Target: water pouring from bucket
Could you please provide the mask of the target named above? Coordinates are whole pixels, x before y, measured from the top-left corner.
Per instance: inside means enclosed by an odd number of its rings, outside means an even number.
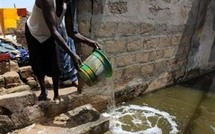
[[[111,63],[108,59],[100,49],[95,49],[89,57],[87,57],[87,58],[79,68],[79,74],[88,86],[92,86],[93,85],[101,80],[106,77],[111,77],[112,75],[112,67]]]

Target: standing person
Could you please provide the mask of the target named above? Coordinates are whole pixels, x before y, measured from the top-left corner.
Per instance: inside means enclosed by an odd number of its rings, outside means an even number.
[[[62,23],[58,28],[59,33],[60,32],[62,36],[69,46],[72,51],[73,49],[73,52],[76,52],[75,43],[79,42],[82,43],[86,44],[93,47],[96,46],[98,49],[99,45],[98,42],[97,42],[86,37],[80,34],[76,28],[74,27],[75,17],[75,12],[78,0],[70,0],[70,2],[68,4],[68,11],[70,11],[71,15],[68,15],[72,17],[66,19],[67,23],[71,25],[69,25],[68,26],[70,27],[66,29],[69,29],[71,30],[66,32],[64,23],[63,25]],[[75,68],[72,60],[70,60],[71,57],[62,49],[59,47],[57,47],[57,54],[59,66],[61,72],[60,79],[60,86],[63,87],[70,86],[74,86],[78,88],[78,92],[80,93],[82,92],[82,88],[80,82],[80,77],[78,77],[76,68]]]
[[[58,87],[60,72],[58,65],[56,50],[56,45],[58,45],[70,55],[77,70],[81,64],[81,60],[79,56],[74,52],[70,49],[67,43],[59,32],[58,27],[62,22],[65,16],[65,26],[67,31],[71,31],[71,23],[67,23],[71,21],[71,11],[67,10],[67,4],[71,1],[67,0],[36,0],[31,14],[27,21],[25,29],[25,34],[28,46],[31,66],[34,73],[38,80],[41,89],[41,93],[39,96],[38,100],[47,100],[47,92],[45,88],[44,79],[46,75],[52,77],[54,94],[54,99],[59,98]],[[95,43],[91,45],[94,49],[97,47]]]

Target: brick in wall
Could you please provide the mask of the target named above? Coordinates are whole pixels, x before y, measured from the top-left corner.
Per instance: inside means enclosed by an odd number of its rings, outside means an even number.
[[[172,35],[172,39],[171,37],[172,41],[171,40],[172,44],[172,45],[176,45],[176,46],[180,44],[182,38],[182,34],[178,34],[176,35]]]
[[[127,44],[127,51],[129,52],[134,51],[141,50],[143,46],[143,40],[140,36],[139,38],[134,38],[128,39]]]
[[[150,37],[152,38],[144,39],[143,44],[143,48],[144,50],[148,50],[153,49],[157,47],[159,43],[159,37]]]
[[[137,78],[141,76],[143,74],[139,73],[141,72],[141,66],[139,65],[134,65],[124,68],[123,78],[122,76],[123,79],[124,77],[124,81],[127,82],[128,82],[134,79],[135,78]]]
[[[126,51],[126,42],[127,44],[126,38],[116,38],[116,39],[104,41],[104,48],[107,53],[112,53],[116,54],[121,53]]]
[[[174,57],[177,49],[177,47],[172,47],[174,48],[168,48],[164,49],[164,58],[169,58]]]
[[[116,34],[120,36],[136,35],[135,34],[136,30],[137,26],[136,28],[136,23],[128,22],[119,22],[116,30]]]
[[[169,34],[169,36],[161,36],[159,39],[158,47],[160,48],[167,47],[172,45],[172,38]]]
[[[136,55],[136,61],[139,63],[144,63],[148,62],[150,53],[148,52],[138,52]]]
[[[148,35],[152,34],[152,33],[154,30],[154,26],[151,24],[143,22],[142,22],[138,24],[137,23],[137,27],[136,34],[140,35],[145,34],[143,35]]]
[[[116,63],[114,64],[117,64],[117,67],[124,67],[135,63],[135,55],[133,54],[127,53],[125,54],[117,55],[116,58]]]
[[[107,22],[105,23],[95,23],[93,27],[94,27],[95,36],[98,37],[112,37],[114,36],[116,32],[117,24],[116,22]]]
[[[144,75],[145,77],[145,75],[149,75],[153,73],[154,68],[154,64],[150,63],[150,64],[143,65],[141,68],[141,72],[143,76]]]
[[[109,1],[107,5],[108,5],[109,12],[113,14],[122,14],[127,12],[128,11],[127,6],[127,2],[120,1],[118,2],[111,2]]]

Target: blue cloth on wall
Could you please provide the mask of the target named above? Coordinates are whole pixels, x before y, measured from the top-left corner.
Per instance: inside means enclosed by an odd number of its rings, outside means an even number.
[[[20,62],[19,60],[20,63],[24,62],[28,62],[29,56],[29,55],[26,49],[22,47],[15,48],[14,46],[9,43],[0,42],[0,53],[9,53],[12,60],[16,58],[19,58]]]
[[[9,52],[11,53],[17,49],[11,45],[7,44],[9,43],[0,42],[0,52],[4,53]]]
[[[25,62],[29,60],[29,55],[26,49],[22,47],[21,47],[17,49],[19,51],[20,55],[19,54],[20,62]]]

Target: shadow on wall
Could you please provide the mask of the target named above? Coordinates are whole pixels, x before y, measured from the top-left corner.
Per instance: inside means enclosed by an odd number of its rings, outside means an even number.
[[[213,44],[211,50],[210,57],[209,61],[215,61],[215,54],[214,56],[215,50],[215,35],[214,37]],[[214,13],[213,22],[213,31],[215,31],[215,15]]]
[[[213,44],[211,48],[210,56],[209,61],[210,62],[214,62],[215,60],[215,54],[214,56],[215,52],[215,38],[214,36]],[[214,29],[214,31],[215,31],[215,30]]]
[[[176,59],[177,65],[181,68],[182,72],[183,75],[179,76],[176,80],[176,81],[181,79],[182,81],[186,79],[192,78],[202,74],[208,71],[212,70],[212,69],[214,65],[215,58],[214,54],[215,50],[215,40],[214,36],[215,30],[214,31],[215,23],[215,14],[214,10],[215,6],[215,1],[211,0],[197,0],[193,2],[192,7],[189,13],[188,19],[180,42],[179,47],[176,54]],[[202,70],[199,68],[203,68]],[[185,61],[187,62],[182,62]]]

